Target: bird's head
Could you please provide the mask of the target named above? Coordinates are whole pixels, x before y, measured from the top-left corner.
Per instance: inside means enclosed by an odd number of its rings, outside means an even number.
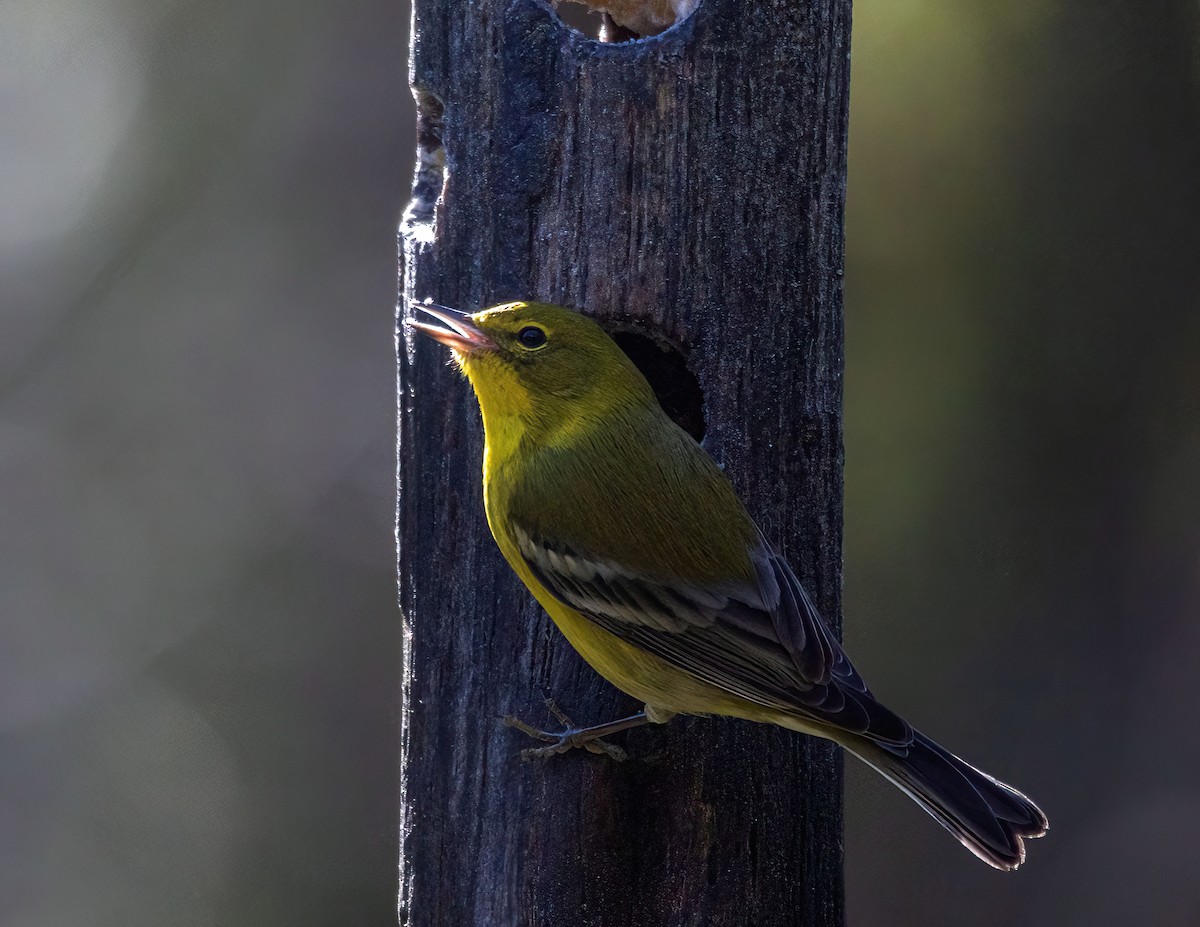
[[[657,405],[651,387],[626,355],[596,322],[574,311],[554,305],[532,302],[513,302],[468,314],[438,306],[413,304],[434,321],[410,320],[407,325],[452,348],[454,360],[472,382],[486,423],[516,416],[529,428],[537,424],[553,430],[571,426],[580,419],[603,414],[619,407]]]

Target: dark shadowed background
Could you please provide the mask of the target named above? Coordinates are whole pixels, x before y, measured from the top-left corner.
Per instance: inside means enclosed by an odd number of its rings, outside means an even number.
[[[413,115],[405,82],[408,11],[399,1],[4,0],[0,20],[0,918],[5,927],[394,924],[399,637],[392,531],[394,230],[409,189]],[[847,776],[848,911],[853,925],[1186,925],[1200,922],[1195,836],[1200,830],[1200,46],[1200,11],[1192,0],[1061,1],[857,0],[855,14],[846,286],[846,623],[849,648],[879,694],[963,755],[1028,791],[1047,809],[1054,827],[1015,876],[988,871],[896,792],[851,762]]]

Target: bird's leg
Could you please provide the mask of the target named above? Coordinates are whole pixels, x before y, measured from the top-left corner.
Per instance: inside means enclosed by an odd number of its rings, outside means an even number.
[[[577,727],[552,699],[547,698],[546,705],[549,710],[565,728],[561,732],[555,733],[538,729],[511,715],[502,718],[504,723],[534,738],[548,743],[546,747],[528,748],[521,751],[522,759],[544,758],[580,747],[597,754],[605,754],[619,763],[629,757],[622,748],[601,739],[606,736],[649,723],[650,719],[645,711],[615,721],[588,727]]]

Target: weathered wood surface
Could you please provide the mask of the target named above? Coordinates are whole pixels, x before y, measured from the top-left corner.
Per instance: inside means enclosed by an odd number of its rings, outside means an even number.
[[[839,622],[841,503],[842,247],[850,0],[706,0],[690,20],[656,39],[604,46],[565,29],[541,0],[415,0],[412,73],[420,111],[420,169],[404,227],[405,299],[427,297],[466,310],[524,296],[557,302],[665,337],[684,349],[705,393],[706,448],[721,463],[769,537],[783,549],[833,625]],[[468,385],[447,367],[444,347],[399,338],[399,573],[406,642],[400,920],[415,927],[674,927],[824,927],[842,922],[840,754],[828,744],[769,727],[719,719],[687,719],[633,732],[624,743],[636,757],[621,765],[581,751],[546,762],[522,763],[516,755],[528,742],[497,719],[510,712],[537,723],[551,722],[541,700],[550,694],[580,722],[604,722],[639,707],[586,668],[504,564],[486,529],[480,490],[481,426]]]

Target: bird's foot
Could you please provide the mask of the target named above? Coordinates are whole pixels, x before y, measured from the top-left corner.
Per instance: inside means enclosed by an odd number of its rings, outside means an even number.
[[[545,758],[582,747],[592,753],[606,755],[615,761],[622,762],[629,758],[627,752],[620,747],[602,739],[604,735],[624,728],[614,726],[617,722],[589,727],[577,727],[553,699],[546,698],[546,707],[565,728],[559,732],[552,732],[539,729],[511,715],[506,716],[502,719],[505,724],[535,739],[545,742],[548,746],[526,748],[519,753],[523,760]]]

